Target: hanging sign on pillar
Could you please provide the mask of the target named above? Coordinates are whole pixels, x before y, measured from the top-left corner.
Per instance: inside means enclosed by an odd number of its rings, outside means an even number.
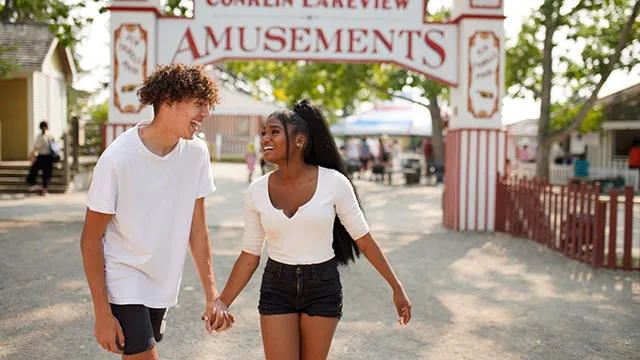
[[[114,82],[113,87],[114,105],[123,113],[137,113],[142,109],[143,105],[139,103],[136,93],[137,89],[147,75],[148,68],[147,63],[148,40],[147,33],[139,24],[123,24],[115,31],[113,44],[114,50]]]
[[[469,75],[468,104],[469,112],[476,118],[491,118],[498,110],[501,97],[500,76],[500,40],[493,32],[483,31],[478,31],[469,40]]]

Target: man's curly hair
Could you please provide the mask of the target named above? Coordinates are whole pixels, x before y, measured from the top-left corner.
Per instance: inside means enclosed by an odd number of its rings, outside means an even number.
[[[146,105],[152,105],[154,109],[154,113],[157,113],[161,104],[171,105],[176,102],[187,101],[195,99],[200,100],[206,103],[211,107],[219,103],[219,95],[217,86],[204,71],[202,66],[196,65],[187,65],[180,63],[173,63],[165,65],[158,65],[155,71],[144,80],[142,86],[138,89],[137,94],[140,102]]]

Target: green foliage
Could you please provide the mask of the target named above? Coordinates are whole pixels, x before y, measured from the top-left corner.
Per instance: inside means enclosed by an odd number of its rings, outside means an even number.
[[[542,97],[542,81],[543,45],[547,32],[546,23],[552,24],[550,31],[555,46],[562,45],[558,50],[563,52],[554,58],[553,71],[553,83],[564,87],[570,95],[577,94],[587,96],[606,72],[609,65],[609,60],[621,36],[621,32],[628,19],[635,0],[582,0],[578,1],[546,0],[539,9],[534,9],[528,18],[524,21],[516,42],[507,49],[506,83],[510,95],[523,96],[528,92],[538,99]],[[640,62],[640,22],[636,22],[632,27],[629,44],[622,53],[622,58],[615,68],[629,71]],[[545,19],[545,7],[549,8],[552,19]]]
[[[71,1],[55,0],[5,0],[4,4],[0,4],[0,21],[9,22],[36,23],[49,24],[50,31],[57,37],[63,46],[68,47],[77,43],[80,38],[80,33],[82,28],[94,20],[90,17],[82,16],[76,9],[86,8],[86,1],[80,0]],[[102,2],[102,0],[90,0],[96,2]]]
[[[19,65],[12,59],[3,58],[2,54],[15,50],[14,46],[9,47],[0,47],[0,79],[8,78],[11,74],[19,69]]]
[[[564,103],[562,104],[553,104],[551,111],[551,118],[550,131],[556,131],[561,130],[565,128],[578,116],[581,106],[571,103]],[[599,131],[604,120],[604,114],[602,105],[593,108],[587,115],[581,124],[579,131],[582,133],[586,133],[595,131]]]

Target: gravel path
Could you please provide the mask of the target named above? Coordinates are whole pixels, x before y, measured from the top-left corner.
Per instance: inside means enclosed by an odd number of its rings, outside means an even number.
[[[441,188],[389,186],[358,182],[374,233],[404,284],[414,304],[412,322],[403,329],[397,324],[390,291],[366,260],[341,271],[344,289],[344,317],[337,328],[329,359],[638,359],[640,348],[640,274],[591,268],[569,260],[532,242],[494,234],[465,234],[446,231],[439,225]],[[102,351],[93,339],[93,322],[90,298],[83,272],[78,243],[86,194],[71,194],[43,199],[38,197],[0,201],[0,359],[114,359],[118,357]],[[203,296],[193,264],[187,259],[178,307],[170,310],[165,340],[158,346],[162,359],[263,359],[257,309],[259,275],[254,277],[232,308],[238,321],[232,330],[222,334],[207,335],[199,319],[203,306]],[[223,286],[240,248],[244,166],[219,164],[214,166],[219,192],[207,201],[208,217],[214,252],[214,266],[219,287]]]

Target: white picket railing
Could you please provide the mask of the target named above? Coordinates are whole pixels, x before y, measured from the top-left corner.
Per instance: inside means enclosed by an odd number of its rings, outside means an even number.
[[[640,169],[603,168],[597,168],[589,167],[589,177],[596,178],[602,178],[606,177],[619,176],[623,177],[625,181],[625,185],[630,185],[634,187],[635,191],[640,191]],[[574,177],[574,169],[573,165],[564,165],[552,164],[550,166],[549,177],[549,182],[554,185],[567,184],[572,177]],[[514,168],[513,166],[512,174],[522,177],[533,178],[536,174],[536,163],[518,163]]]

